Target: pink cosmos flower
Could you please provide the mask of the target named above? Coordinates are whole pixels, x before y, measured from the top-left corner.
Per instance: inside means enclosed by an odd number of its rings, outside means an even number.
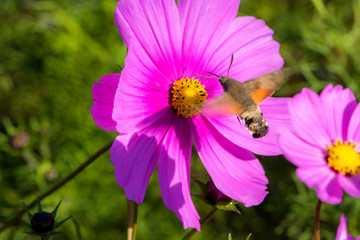
[[[308,89],[304,89],[292,99],[288,103],[292,127],[282,131],[280,138],[280,145],[284,151],[284,156],[291,162],[298,167],[296,173],[299,179],[309,187],[315,189],[320,200],[332,204],[339,204],[342,200],[343,190],[353,197],[360,198],[360,156],[359,152],[360,134],[360,106],[351,90],[329,84],[322,92],[320,96]]]
[[[356,239],[349,234],[348,234],[347,230],[347,226],[346,224],[347,220],[345,216],[343,215],[341,215],[340,219],[340,223],[337,230],[337,234],[335,240],[360,240],[360,236],[357,238]]]
[[[203,163],[218,189],[228,196],[243,203],[246,207],[260,204],[266,195],[266,186],[268,182],[261,165],[251,152],[264,155],[277,155],[282,153],[277,143],[277,126],[289,119],[286,106],[287,99],[270,98],[260,106],[270,130],[267,136],[261,139],[254,139],[236,118],[219,118],[207,113],[203,103],[223,93],[223,89],[217,79],[201,78],[195,75],[205,75],[210,72],[226,76],[232,53],[234,60],[229,77],[244,81],[281,69],[284,61],[279,54],[279,44],[272,39],[273,31],[266,26],[264,22],[253,17],[236,17],[240,0],[179,0],[177,5],[174,0],[124,0],[117,3],[115,14],[115,22],[128,49],[128,53],[122,74],[112,74],[102,77],[99,82],[94,84],[93,91],[94,103],[91,110],[95,123],[105,130],[113,130],[120,133],[110,151],[112,163],[115,167],[115,176],[118,183],[125,191],[127,198],[142,204],[149,179],[158,163],[158,178],[163,200],[166,206],[175,212],[186,228],[191,227],[200,230],[199,217],[190,196],[190,161],[193,141]]]

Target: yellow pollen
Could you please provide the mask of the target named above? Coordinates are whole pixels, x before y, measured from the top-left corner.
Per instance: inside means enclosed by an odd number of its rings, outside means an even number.
[[[198,80],[194,80],[194,78],[188,79],[190,78],[183,78],[173,83],[173,87],[171,91],[172,97],[171,96],[172,105],[177,112],[177,115],[180,115],[186,118],[194,116],[196,114],[200,113],[202,109],[208,95],[202,84]]]
[[[341,173],[344,175],[359,175],[360,167],[360,153],[355,150],[357,143],[353,144],[351,140],[349,142],[345,141],[344,144],[340,138],[332,145],[334,146],[327,147],[328,156],[327,161],[328,159],[328,166],[332,168],[336,171]]]

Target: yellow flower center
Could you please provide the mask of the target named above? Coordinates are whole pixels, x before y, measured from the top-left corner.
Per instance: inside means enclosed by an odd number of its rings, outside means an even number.
[[[172,95],[171,99],[172,101],[172,105],[177,112],[177,115],[180,115],[186,118],[191,117],[199,113],[204,106],[203,106],[205,102],[208,95],[202,84],[198,80],[194,80],[194,78],[188,79],[190,78],[183,78],[173,83],[173,87],[171,91]]]
[[[332,168],[336,171],[341,173],[344,175],[358,175],[360,168],[360,153],[354,150],[358,143],[353,144],[351,140],[348,142],[343,143],[341,139],[339,139],[332,145],[334,146],[327,147],[328,156],[327,161],[328,159],[328,166]]]

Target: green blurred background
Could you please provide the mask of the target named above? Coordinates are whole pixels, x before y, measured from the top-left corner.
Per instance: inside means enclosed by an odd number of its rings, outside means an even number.
[[[94,124],[89,111],[92,104],[91,91],[93,83],[106,74],[120,71],[116,64],[123,66],[126,50],[113,20],[113,15],[117,1],[83,0],[74,1],[66,0],[47,1],[23,0],[1,0],[0,17],[0,222],[8,218],[22,207],[22,202],[27,203],[72,171],[89,156],[113,139],[116,134],[103,131]],[[308,87],[318,92],[329,83],[338,84],[351,88],[359,99],[360,93],[360,0],[292,0],[242,0],[238,15],[250,15],[263,19],[275,32],[274,38],[281,43],[281,53],[286,63],[295,69],[295,74],[286,86],[279,91],[278,96],[292,96],[304,87]],[[232,233],[233,239],[243,239],[252,232],[252,239],[293,239],[304,240],[313,238],[313,217],[317,196],[296,179],[293,166],[281,157],[260,157],[269,179],[269,194],[261,205],[247,209],[242,207],[242,216],[229,212],[220,212],[192,239],[227,239],[228,232]],[[51,211],[61,199],[63,201],[57,216],[60,220],[70,215],[74,217],[61,227],[62,234],[55,239],[126,239],[126,197],[114,178],[108,152],[65,186],[42,201],[45,210]],[[184,231],[181,223],[172,212],[165,207],[162,201],[155,173],[150,181],[144,203],[139,208],[137,239],[180,239],[188,230]],[[324,204],[321,213],[321,239],[334,239],[341,212],[348,217],[348,230],[355,236],[360,235],[360,201],[346,195],[340,206]],[[39,239],[24,234],[25,227],[17,226],[0,233],[0,239]],[[206,175],[198,157],[194,154],[192,161],[192,174],[206,181]],[[210,211],[211,207],[194,198],[200,216],[204,216]],[[26,133],[30,140],[23,148],[14,148],[11,144],[14,139],[26,141]],[[200,193],[200,189],[192,182],[192,193]]]

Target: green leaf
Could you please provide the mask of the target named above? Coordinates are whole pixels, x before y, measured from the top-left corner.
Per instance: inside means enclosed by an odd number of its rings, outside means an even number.
[[[232,240],[232,237],[230,232],[228,235],[228,240]]]
[[[215,205],[216,208],[224,211],[230,211],[235,212],[240,215],[241,215],[241,213],[239,207],[237,206],[238,202],[237,201],[233,201],[227,204],[222,204],[220,203]]]
[[[24,201],[23,203],[24,207],[27,213],[27,215],[30,222],[33,216],[29,211],[26,204],[25,203]]]
[[[207,187],[206,183],[204,183],[198,179],[192,176],[191,177],[198,185],[204,193],[207,193]]]
[[[60,199],[60,201],[53,211],[52,210],[51,214],[54,218],[55,220],[57,212],[60,205],[62,201]]]
[[[79,222],[74,219],[76,218],[72,218],[73,223],[74,223],[78,239],[82,239],[81,231],[80,230],[80,226]]]
[[[28,232],[23,232],[30,235],[42,236],[40,235],[43,235],[35,231],[32,231]]]
[[[27,222],[22,219],[20,219],[20,222],[24,225],[30,229],[32,229],[32,225],[31,224]]]
[[[206,204],[211,205],[212,205],[207,198],[206,195],[198,194],[191,194],[191,196],[198,198],[205,202]]]
[[[38,208],[38,212],[41,212],[42,210],[42,208],[39,198],[37,203],[39,204],[37,204]]]
[[[69,216],[69,217],[61,221],[56,223],[55,225],[55,229],[59,227],[69,219],[73,216]]]
[[[251,233],[247,236],[246,240],[250,240],[250,238],[252,235],[252,233]]]

